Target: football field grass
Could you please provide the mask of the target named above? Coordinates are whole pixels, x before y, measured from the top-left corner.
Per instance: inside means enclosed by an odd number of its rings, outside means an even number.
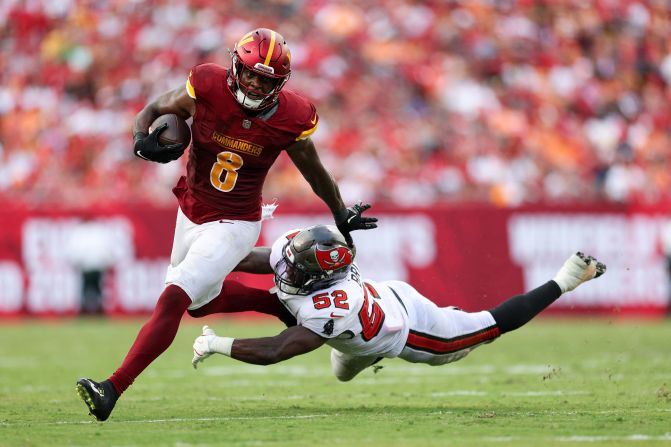
[[[173,345],[123,395],[110,419],[104,423],[94,422],[75,392],[75,382],[80,376],[102,380],[118,366],[143,321],[137,320],[83,320],[3,322],[0,328],[0,446],[324,446],[572,446],[671,446],[671,322],[541,319],[476,350],[461,361],[441,367],[409,364],[400,360],[383,360],[378,371],[366,370],[350,383],[339,383],[330,372],[328,348],[269,367],[247,365],[222,356],[209,358],[198,370],[191,369],[191,343],[205,321],[221,335],[234,336],[273,335],[281,326],[265,320],[194,319],[186,318]]]

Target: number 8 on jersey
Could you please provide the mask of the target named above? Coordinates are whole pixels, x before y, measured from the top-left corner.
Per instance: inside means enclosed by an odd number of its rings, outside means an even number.
[[[233,190],[238,178],[238,171],[242,166],[244,162],[241,156],[235,153],[228,151],[224,151],[217,154],[217,161],[212,167],[210,176],[210,180],[213,187],[222,192],[229,192]],[[226,173],[222,181],[221,177],[224,171]]]

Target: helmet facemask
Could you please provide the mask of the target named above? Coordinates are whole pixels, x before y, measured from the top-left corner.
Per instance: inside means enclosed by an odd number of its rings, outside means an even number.
[[[289,77],[273,76],[267,71],[262,69],[262,64],[258,63],[256,68],[252,68],[247,66],[242,63],[234,52],[232,58],[231,79],[229,80],[236,99],[243,107],[253,110],[262,110],[274,104],[278,97],[281,89],[287,81]],[[250,92],[250,87],[244,83],[244,78],[250,73],[263,78],[262,83],[269,83],[270,87],[267,91],[259,92]]]
[[[308,272],[299,264],[292,263],[285,255],[278,262],[275,267],[275,283],[279,290],[285,293],[293,295],[307,295],[315,291],[326,288],[339,281],[345,277],[348,272],[348,267],[337,271]]]
[[[253,110],[263,110],[275,104],[283,87],[291,75],[289,50],[284,39],[280,34],[268,29],[258,29],[245,35],[235,46],[231,54],[232,62],[227,83],[237,102],[246,109]],[[248,85],[255,76],[261,78],[255,81],[263,87],[255,91]]]

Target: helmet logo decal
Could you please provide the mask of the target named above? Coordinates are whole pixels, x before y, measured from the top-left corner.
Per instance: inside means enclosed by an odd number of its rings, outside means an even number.
[[[352,258],[350,250],[344,247],[340,247],[332,249],[326,250],[321,250],[317,248],[315,252],[317,260],[321,268],[325,270],[335,270],[350,265],[352,262]]]
[[[262,64],[259,62],[254,65],[254,67],[255,69],[266,73],[273,74],[274,74],[274,68],[270,66]]]

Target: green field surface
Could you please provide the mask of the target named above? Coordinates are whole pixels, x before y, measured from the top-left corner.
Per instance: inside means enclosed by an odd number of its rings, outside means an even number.
[[[120,363],[142,322],[138,320],[43,320],[3,321],[0,327],[0,446],[326,446],[566,446],[573,445],[626,446],[671,446],[671,322],[630,321],[541,319],[476,350],[460,362],[440,367],[410,364],[397,359],[381,361],[382,369],[365,371],[350,383],[339,383],[330,372],[328,347],[274,366],[250,366],[222,356],[211,357],[196,371],[190,366],[191,344],[204,322],[211,325],[221,336],[270,336],[282,328],[270,320],[208,319],[202,321],[186,318],[173,345],[149,368],[122,397],[107,423],[94,422],[74,390],[78,377],[106,378]]]

